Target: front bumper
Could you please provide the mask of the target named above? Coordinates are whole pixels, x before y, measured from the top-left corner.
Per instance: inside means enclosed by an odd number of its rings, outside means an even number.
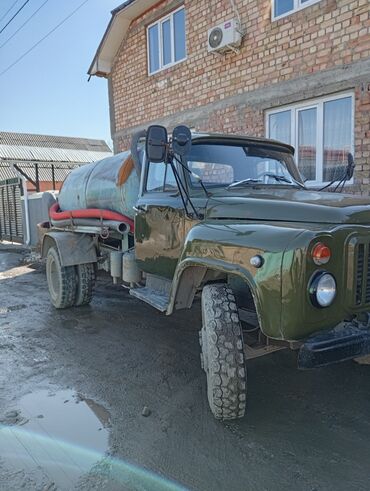
[[[330,330],[323,331],[307,338],[299,350],[298,359],[298,369],[309,369],[316,368],[370,354],[370,329],[368,325],[364,325],[354,322],[352,323],[344,323]]]

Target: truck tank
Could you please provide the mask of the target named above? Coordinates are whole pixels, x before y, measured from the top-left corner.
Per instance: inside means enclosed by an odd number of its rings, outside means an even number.
[[[104,159],[93,163],[82,166],[72,171],[65,180],[59,194],[59,206],[62,211],[96,208],[114,211],[131,218],[134,216],[133,207],[136,203],[139,191],[139,178],[135,168],[131,153],[128,151]]]

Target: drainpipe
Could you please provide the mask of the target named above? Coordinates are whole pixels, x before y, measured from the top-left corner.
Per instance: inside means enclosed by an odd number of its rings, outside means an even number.
[[[26,246],[29,246],[31,237],[30,234],[30,226],[29,209],[28,196],[27,181],[22,174],[20,174],[14,166],[14,164],[10,164],[12,169],[22,181],[23,192],[24,200],[25,213],[26,229],[26,240],[24,241]]]

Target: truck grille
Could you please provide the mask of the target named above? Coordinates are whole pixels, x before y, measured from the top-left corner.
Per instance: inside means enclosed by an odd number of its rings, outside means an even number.
[[[370,252],[369,243],[358,243],[357,246],[356,256],[355,277],[355,300],[356,306],[358,306],[370,304]]]

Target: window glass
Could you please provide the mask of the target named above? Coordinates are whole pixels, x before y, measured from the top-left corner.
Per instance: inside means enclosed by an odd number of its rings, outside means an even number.
[[[149,36],[149,60],[150,72],[152,73],[160,69],[159,52],[159,43],[158,28],[157,24],[149,28],[148,32]]]
[[[190,170],[199,176],[207,187],[226,186],[237,181],[252,179],[257,184],[286,185],[293,184],[290,169],[294,168],[292,155],[263,147],[259,147],[235,145],[197,144],[192,147],[187,163]],[[196,179],[191,177],[192,184],[195,188],[200,186]],[[277,175],[277,179],[266,174],[272,174]]]
[[[167,164],[161,163],[150,163],[149,166],[147,180],[146,190],[151,192],[156,191],[160,192],[165,190],[168,191],[172,190],[177,189],[177,186],[174,174],[171,166]]]
[[[314,181],[316,178],[316,146],[317,134],[316,130],[317,124],[317,108],[298,110],[298,166],[301,173],[305,179]]]
[[[173,18],[174,28],[175,52],[175,61],[178,61],[184,59],[186,55],[185,29],[185,10],[183,9],[174,14]]]
[[[324,98],[312,101],[307,101],[306,105],[292,106],[281,112],[272,112],[268,114],[267,131],[269,137],[283,141],[287,141],[290,133],[290,142],[296,149],[296,161],[303,177],[308,181],[320,183],[328,183],[342,178],[344,169],[348,162],[348,153],[353,153],[353,99],[351,95],[345,95],[334,98]]]
[[[149,166],[147,180],[146,191],[162,191],[163,189],[166,169],[166,165],[163,163],[150,163]]]
[[[339,179],[343,176],[344,168],[348,160],[348,153],[351,152],[352,142],[352,99],[348,97],[341,99],[325,102],[324,107],[324,144],[323,167],[323,176],[324,181],[331,181],[334,179]]]
[[[291,110],[271,114],[269,117],[269,132],[270,138],[278,140],[291,145]]]
[[[185,19],[185,8],[181,9],[165,17],[164,20],[160,20],[153,25],[149,27],[147,32],[148,38],[148,43],[149,73],[151,74],[168,66],[181,61],[186,58],[186,42]]]
[[[275,9],[274,16],[277,17],[286,13],[294,9],[294,0],[274,0],[274,5]]]
[[[167,164],[165,183],[165,190],[172,190],[177,189],[177,185],[172,166]]]
[[[162,23],[162,55],[163,65],[165,65],[170,64],[172,60],[172,56],[171,51],[172,53],[171,44],[171,24],[170,19],[169,19]]]

